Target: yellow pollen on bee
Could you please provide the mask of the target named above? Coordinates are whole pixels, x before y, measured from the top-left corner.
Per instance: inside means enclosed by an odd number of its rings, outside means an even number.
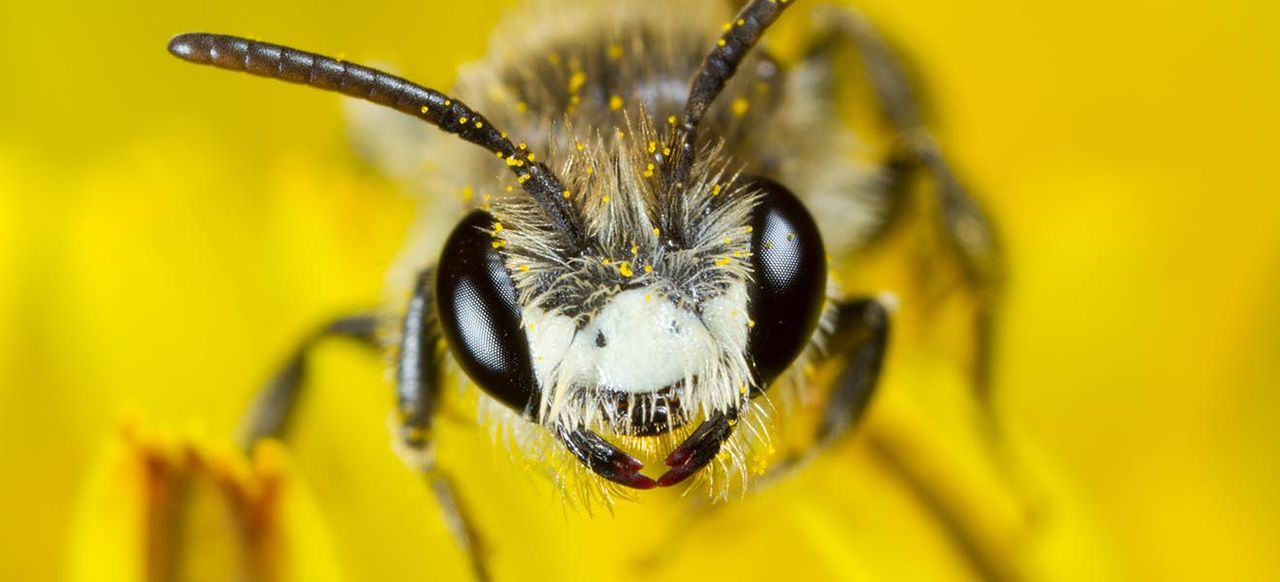
[[[505,157],[502,151],[496,151],[495,153],[496,157],[501,158]]]
[[[635,257],[638,253],[638,245],[633,245],[630,249],[631,254]]]
[[[730,237],[725,237],[724,241],[724,245],[725,243],[727,245],[732,243],[732,238]]]
[[[730,257],[724,257],[715,260],[714,264],[718,267],[723,267],[729,265],[731,261]]]
[[[739,387],[739,393],[742,395],[746,395],[748,391],[748,387],[744,384],[740,384]]]
[[[738,318],[739,314],[738,310],[734,309],[735,310],[731,310],[730,317],[734,318]]]
[[[491,195],[487,193],[483,194],[482,195],[482,201],[486,202],[490,201],[491,197]]]
[[[623,106],[623,101],[621,97],[617,95],[610,96],[609,105],[609,109],[615,111],[621,109]]]
[[[754,319],[748,318],[748,327],[751,328],[755,327],[756,323]]]
[[[754,227],[749,225],[746,227],[746,231],[747,233],[751,233],[754,231]]]
[[[530,322],[527,326],[530,331],[534,331],[536,329],[536,325],[534,322]]]
[[[505,188],[505,191],[508,192],[513,192],[513,187],[509,185],[508,184]]]
[[[504,132],[500,132],[500,137],[502,137],[504,139],[508,138],[508,136],[507,132],[503,131]]]
[[[611,264],[611,262],[609,258],[602,258],[602,264],[607,266]]]
[[[522,174],[524,175],[519,176],[518,181],[520,184],[524,184],[526,182],[530,179],[530,175],[528,174]]]
[[[530,268],[527,264],[523,264],[519,266],[519,270],[522,272],[528,272]]]
[[[650,302],[652,299],[652,294],[650,293],[646,293],[643,298],[645,302]]]
[[[722,30],[726,32],[730,31],[732,27],[732,25],[728,22],[726,22],[722,24]]]
[[[494,225],[494,233],[496,234],[501,233],[504,229],[503,225],[499,222],[495,222]]]
[[[582,151],[585,149],[585,145],[581,143],[576,143],[575,146],[578,151]]]
[[[518,112],[523,113],[527,111],[527,104],[523,101],[518,101],[516,104],[516,108]]]
[[[451,100],[446,99],[444,102],[445,107],[446,106],[450,106],[452,104]]]
[[[718,46],[722,47],[726,46],[726,40],[722,38],[717,41]]]
[[[625,138],[625,133],[622,129],[618,129],[616,133],[617,133],[617,137],[620,139]]]
[[[733,114],[738,117],[744,116],[749,108],[750,102],[746,98],[738,97],[732,102],[731,106]]]
[[[532,162],[533,161],[535,161],[535,154],[533,153],[529,153],[527,157],[528,160]]]
[[[745,24],[745,20],[740,18],[740,19],[737,20],[736,23],[738,26],[742,26]]]
[[[505,240],[498,239],[500,240],[495,240],[492,244],[492,248],[498,249],[503,247],[507,244]]]
[[[477,129],[483,128],[484,124],[481,122],[477,121],[474,125]]]
[[[570,198],[571,194],[570,190],[565,190],[562,192],[562,196],[566,199]]]
[[[654,227],[653,229],[652,227],[652,233],[654,237],[660,236],[660,230],[658,227]]]
[[[623,277],[628,278],[632,277],[634,273],[630,266],[628,262],[624,261],[619,264],[619,272]]]
[[[655,141],[649,141],[647,147],[647,151],[651,154],[655,153],[656,149],[656,145],[657,145]]]
[[[718,195],[720,194],[722,189],[721,185],[717,184],[715,184],[712,188],[712,195]]]
[[[671,152],[670,148],[668,147],[664,147],[663,150],[663,155],[666,156],[670,156]]]
[[[608,48],[608,55],[611,60],[616,60],[620,59],[623,53],[623,47],[617,44],[611,44]]]
[[[429,107],[424,105],[420,108],[420,112],[424,114],[428,113],[429,111]]]
[[[667,118],[667,123],[670,125],[675,125],[677,120],[675,116],[673,115],[672,115]]]
[[[579,71],[572,74],[568,82],[568,90],[571,94],[576,93],[585,84],[586,78],[585,73]]]
[[[468,118],[464,116],[460,117],[459,118],[459,124],[465,124],[468,122]]]
[[[593,166],[587,166],[586,170],[585,168],[585,173],[589,175],[593,174],[594,170]]]
[[[506,158],[505,162],[507,166],[512,167],[516,166],[520,162],[513,156]]]
[[[741,257],[743,253],[739,250],[735,250],[734,252],[733,250],[732,256],[736,258]]]
[[[518,149],[523,151],[527,149],[527,144],[526,144],[522,142],[517,145]]]

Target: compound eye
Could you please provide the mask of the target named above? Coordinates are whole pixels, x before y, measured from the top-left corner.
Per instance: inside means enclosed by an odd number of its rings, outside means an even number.
[[[749,333],[747,354],[753,363],[758,389],[762,390],[794,361],[807,346],[816,328],[824,304],[827,273],[824,247],[814,220],[798,198],[782,185],[765,178],[749,178],[748,188],[759,193],[760,199],[752,215],[752,259],[754,282],[749,287],[749,308],[755,323]]]
[[[494,218],[486,212],[477,210],[471,213],[457,225],[445,244],[437,270],[437,309],[443,334],[451,352],[466,374],[486,393],[527,417],[532,417],[537,410],[539,393],[531,359],[529,344],[521,325],[521,312],[514,285],[498,251],[493,245]]]

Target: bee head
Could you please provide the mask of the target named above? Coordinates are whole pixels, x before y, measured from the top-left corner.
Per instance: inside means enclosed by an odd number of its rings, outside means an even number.
[[[486,393],[544,424],[586,427],[603,433],[650,436],[671,431],[700,416],[737,409],[781,373],[808,344],[824,302],[826,267],[822,243],[812,218],[789,190],[767,179],[731,174],[731,161],[712,145],[700,153],[680,188],[672,188],[669,144],[645,122],[572,149],[557,172],[566,186],[561,195],[583,227],[585,245],[575,246],[527,196],[505,196],[463,220],[446,243],[439,263],[437,297],[442,328],[455,358]]]

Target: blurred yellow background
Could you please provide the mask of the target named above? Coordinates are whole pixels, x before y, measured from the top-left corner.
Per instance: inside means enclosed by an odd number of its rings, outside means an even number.
[[[1058,505],[1044,520],[1064,541],[1045,544],[1018,578],[1178,580],[1280,578],[1280,461],[1275,426],[1280,414],[1280,197],[1274,193],[1280,148],[1280,6],[1272,2],[967,2],[866,0],[858,3],[918,64],[941,143],[997,220],[1009,254],[1010,277],[996,352],[997,410]],[[75,540],[95,518],[91,484],[125,417],[162,431],[226,437],[250,394],[301,336],[324,317],[374,304],[412,216],[413,202],[351,154],[338,97],[184,64],[165,54],[165,41],[177,32],[204,30],[242,34],[364,61],[394,62],[409,77],[432,87],[449,87],[457,65],[480,57],[501,7],[383,0],[357,6],[330,2],[73,3],[7,0],[0,10],[0,414],[0,579],[55,580],[92,566]],[[309,562],[349,580],[455,578],[467,574],[424,487],[390,452],[385,424],[390,399],[378,364],[344,345],[321,350],[317,388],[286,463],[310,502]],[[738,514],[717,515],[718,525],[689,531],[696,544],[656,571],[693,578],[813,571],[817,576],[972,577],[927,523],[866,460],[865,446],[850,451]],[[521,482],[470,490],[497,542],[499,579],[538,574],[591,580],[617,561],[608,548],[657,543],[666,530],[618,531],[639,519],[625,506],[618,517],[562,515],[548,486]],[[481,433],[460,429],[441,457],[480,459],[462,477],[509,479]],[[834,516],[820,500],[872,497],[873,512],[846,509],[829,538],[814,534]],[[738,540],[730,532],[767,521],[773,536]],[[900,360],[883,390],[919,380]],[[674,524],[677,510],[651,502],[642,507]],[[773,553],[768,567],[737,559]]]

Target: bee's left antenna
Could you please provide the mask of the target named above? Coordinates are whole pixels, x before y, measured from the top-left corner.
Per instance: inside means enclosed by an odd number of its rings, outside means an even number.
[[[187,61],[320,88],[376,103],[419,118],[445,131],[500,155],[515,174],[523,189],[531,195],[573,247],[580,250],[586,246],[584,231],[579,216],[561,194],[566,189],[547,166],[533,160],[529,153],[518,149],[482,115],[456,99],[396,76],[371,68],[283,46],[226,35],[203,33],[188,33],[176,36],[168,44],[168,52]]]

